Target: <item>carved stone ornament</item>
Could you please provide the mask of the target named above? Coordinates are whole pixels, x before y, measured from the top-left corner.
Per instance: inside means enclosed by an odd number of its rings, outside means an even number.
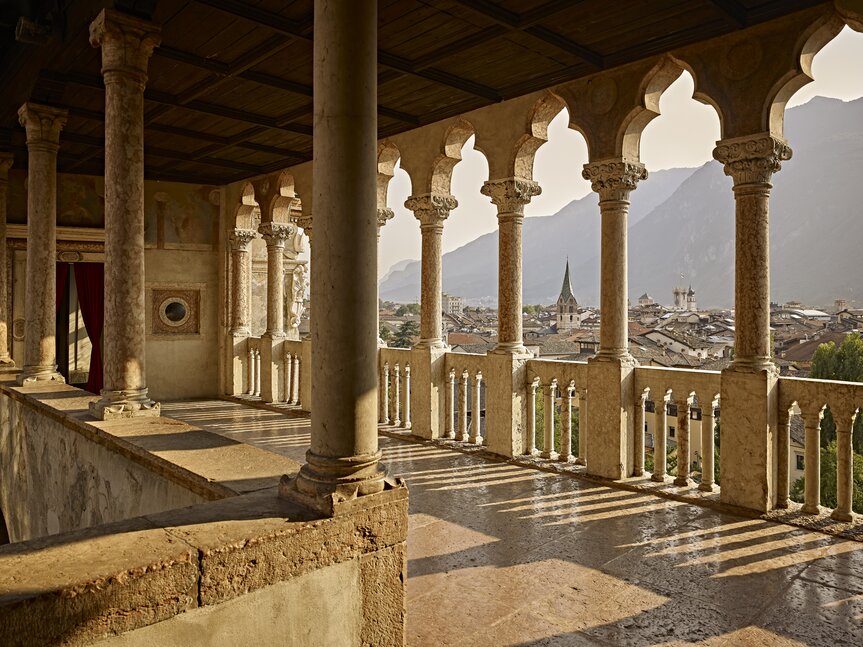
[[[289,326],[292,328],[298,328],[300,324],[302,315],[304,311],[304,299],[306,284],[305,266],[299,265],[294,268],[292,275],[292,288]]]
[[[47,106],[31,103],[26,103],[18,111],[20,125],[25,126],[27,146],[33,150],[45,150],[56,151],[59,146],[60,133],[66,124],[68,111]]]
[[[272,246],[283,247],[288,239],[292,238],[296,232],[296,225],[292,224],[280,224],[271,222],[269,223],[262,223],[259,228],[259,231],[266,242],[268,246]]]
[[[585,164],[582,175],[585,179],[591,182],[592,190],[600,195],[600,200],[628,200],[628,194],[637,187],[638,182],[647,178],[647,171],[644,165],[638,162],[627,160],[616,160],[614,161],[604,161]]]
[[[485,182],[480,190],[482,194],[488,196],[497,207],[499,214],[523,213],[523,207],[530,202],[533,197],[541,194],[542,189],[537,182],[520,178],[510,178]]]
[[[92,47],[102,47],[102,70],[106,83],[117,82],[135,83],[143,89],[146,83],[148,62],[154,50],[161,42],[160,29],[157,25],[122,12],[104,8],[90,26],[89,39]]]
[[[257,237],[257,232],[245,229],[234,229],[231,233],[229,239],[231,249],[239,251],[248,251],[251,241]]]
[[[393,210],[388,208],[377,208],[377,223],[378,227],[383,227],[387,222],[393,218],[395,214]]]
[[[449,216],[450,211],[457,207],[458,203],[454,196],[447,194],[431,193],[418,196],[412,196],[407,199],[405,203],[405,207],[414,213],[415,217],[420,221],[421,225],[442,225],[443,221]]]
[[[301,215],[297,216],[295,220],[298,226],[303,229],[306,234],[310,234],[312,227],[312,217],[310,213],[306,215]]]
[[[769,183],[773,174],[780,170],[782,161],[790,159],[792,155],[792,151],[787,142],[768,133],[763,133],[755,136],[721,140],[713,152],[713,157],[724,165],[725,174],[733,178],[735,185],[761,183]]]

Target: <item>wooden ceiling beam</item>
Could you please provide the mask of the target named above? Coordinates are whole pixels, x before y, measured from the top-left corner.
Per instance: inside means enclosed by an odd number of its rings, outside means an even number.
[[[736,28],[742,28],[747,26],[749,22],[747,9],[736,0],[709,0],[707,1],[721,11],[733,24]]]
[[[197,2],[239,17],[283,34],[306,40],[312,42],[312,25],[311,20],[299,22],[288,19],[278,14],[251,6],[238,0],[194,0]],[[448,73],[444,71],[430,68],[417,69],[411,61],[379,49],[378,54],[379,64],[409,75],[420,77],[471,94],[493,101],[499,101],[503,98],[495,89]]]

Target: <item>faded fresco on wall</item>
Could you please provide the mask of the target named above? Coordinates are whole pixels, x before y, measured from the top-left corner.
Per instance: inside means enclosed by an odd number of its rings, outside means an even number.
[[[154,182],[145,184],[145,246],[161,248],[210,251],[214,249],[217,241],[219,214],[219,192],[216,187],[165,182]]]
[[[58,226],[100,228],[104,227],[104,180],[100,177],[78,175],[60,174],[58,178],[57,197],[57,222]],[[7,205],[7,222],[21,224],[26,223],[27,198],[26,172],[19,170],[10,172]]]

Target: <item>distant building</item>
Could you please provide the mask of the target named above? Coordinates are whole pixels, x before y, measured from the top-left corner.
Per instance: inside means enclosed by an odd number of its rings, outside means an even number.
[[[834,311],[839,312],[848,309],[848,303],[846,299],[837,298],[834,302]]]
[[[465,307],[465,301],[463,297],[459,296],[453,296],[442,293],[442,299],[443,313],[454,316],[458,316],[462,315]]]
[[[654,300],[648,293],[644,293],[644,294],[640,296],[638,300],[638,304],[640,307],[644,307],[652,305],[656,302]]]
[[[697,311],[697,303],[695,293],[690,283],[689,288],[679,287],[673,288],[673,305],[671,309],[681,311]]]
[[[578,303],[573,293],[570,280],[569,265],[567,259],[561,292],[556,304],[556,321],[558,333],[565,332],[570,332],[579,328],[581,323],[578,311]]]

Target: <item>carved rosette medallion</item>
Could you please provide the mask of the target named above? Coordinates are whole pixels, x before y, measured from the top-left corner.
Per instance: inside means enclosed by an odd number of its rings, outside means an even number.
[[[510,178],[483,183],[481,193],[489,197],[498,208],[498,219],[503,219],[507,216],[514,216],[519,217],[523,216],[524,206],[529,203],[534,196],[540,195],[542,190],[539,184],[535,181],[519,178]]]
[[[405,203],[405,207],[414,213],[415,217],[419,220],[422,227],[443,227],[443,223],[449,215],[450,211],[457,207],[458,203],[454,196],[449,194],[431,193],[418,196],[412,196],[407,199]]]
[[[766,133],[755,136],[721,140],[713,152],[713,157],[724,165],[725,174],[733,178],[735,185],[756,184],[768,184],[773,174],[781,169],[781,162],[791,158],[792,150],[785,140]]]
[[[648,174],[644,165],[639,162],[627,160],[617,160],[613,161],[604,161],[585,164],[582,176],[587,180],[591,182],[592,190],[600,195],[600,201],[615,200],[624,201],[629,199],[629,193],[636,188],[639,181],[646,179]]]

